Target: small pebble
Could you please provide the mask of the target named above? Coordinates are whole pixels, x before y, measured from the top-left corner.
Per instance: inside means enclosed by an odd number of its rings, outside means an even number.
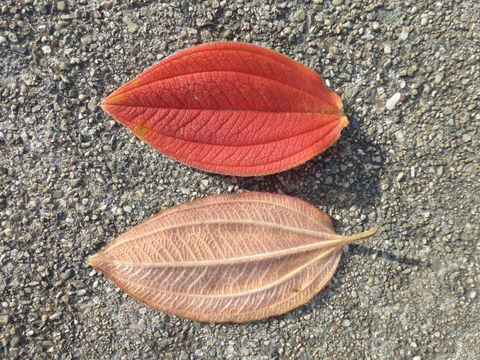
[[[57,320],[61,318],[62,314],[61,312],[56,312],[49,316],[49,319],[53,321]]]
[[[401,94],[399,93],[395,93],[394,95],[389,98],[386,102],[386,106],[385,104],[387,110],[393,110],[400,99],[401,98]]]
[[[436,74],[434,78],[434,82],[437,84],[441,83],[443,79],[443,75],[441,74]]]
[[[293,18],[296,22],[303,22],[305,19],[305,11],[303,9],[299,9],[294,13]]]
[[[144,307],[143,307],[139,309],[139,312],[141,315],[145,315],[147,313],[148,309]]]
[[[74,271],[71,269],[67,269],[67,270],[61,273],[60,278],[63,280],[67,280],[69,279],[74,275]]]
[[[22,218],[22,216],[20,212],[16,212],[11,215],[10,220],[13,222],[19,222]]]
[[[122,20],[127,26],[128,31],[132,33],[136,32],[138,29],[138,25],[133,22],[128,16],[124,16],[122,19]]]
[[[80,185],[81,181],[81,179],[77,179],[79,178],[75,179],[71,179],[70,181],[70,185],[73,187],[76,187]]]
[[[409,36],[409,32],[408,28],[404,27],[401,32],[399,36],[399,40],[403,41],[407,40],[408,36]]]
[[[96,110],[97,106],[97,99],[95,98],[91,98],[88,103],[87,106],[88,109],[93,112]]]
[[[395,137],[398,142],[403,143],[405,140],[404,136],[402,131],[398,130],[400,131],[395,132]]]
[[[16,347],[20,344],[21,340],[21,337],[19,335],[15,334],[14,337],[13,335],[10,341],[10,346],[14,348],[15,347]]]
[[[18,45],[11,45],[11,49],[16,52],[24,55],[27,54],[28,51],[26,47]]]
[[[93,39],[91,35],[86,35],[82,37],[81,38],[80,40],[83,45],[90,45],[92,43]]]
[[[57,10],[62,12],[63,11],[66,9],[66,5],[65,1],[58,1],[57,4]]]
[[[49,46],[44,46],[41,48],[44,54],[48,55],[52,53],[52,48]]]
[[[100,5],[103,9],[108,10],[110,10],[111,9],[113,5],[112,1],[103,1]]]

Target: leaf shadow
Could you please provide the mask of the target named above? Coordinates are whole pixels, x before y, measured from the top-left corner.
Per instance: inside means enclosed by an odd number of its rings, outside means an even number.
[[[329,281],[327,285],[315,295],[305,304],[286,313],[272,317],[278,321],[287,320],[295,321],[300,316],[304,316],[313,313],[316,309],[325,307],[332,303],[334,297],[337,293],[338,288],[342,287],[342,282],[334,279],[338,278],[340,279],[347,270],[348,266],[349,256],[343,256],[333,279]],[[409,257],[396,255],[388,251],[374,249],[358,244],[352,244],[350,252],[360,255],[368,254],[383,258],[390,262],[394,262],[410,266],[415,266],[427,268],[431,268],[431,262]],[[259,321],[237,324],[229,324],[240,327],[248,327],[260,324],[268,325],[270,322],[270,317]],[[341,325],[332,322],[331,326],[337,327]]]
[[[353,244],[349,246],[351,246],[353,250],[356,254],[373,256],[380,257],[388,261],[394,262],[405,265],[410,266],[416,266],[424,268],[429,268],[433,265],[428,261],[422,260],[406,256],[402,256],[396,255],[391,252],[383,250],[371,248],[363,245],[357,244]]]
[[[237,183],[243,189],[253,191],[279,192],[300,198],[318,207],[325,209],[330,213],[338,209],[349,209],[353,206],[364,211],[368,208],[373,210],[379,204],[380,196],[379,178],[384,166],[384,155],[380,146],[370,140],[366,130],[362,125],[354,111],[346,106],[346,112],[349,116],[350,126],[343,130],[341,138],[331,147],[327,151],[297,167],[277,174],[261,177],[239,178],[229,178],[232,183]]]

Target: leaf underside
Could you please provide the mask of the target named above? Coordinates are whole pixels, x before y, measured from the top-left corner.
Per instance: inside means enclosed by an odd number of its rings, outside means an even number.
[[[340,99],[337,94],[327,88],[319,75],[301,64],[272,50],[253,45],[231,42],[219,42],[202,45],[178,52],[153,66],[108,96],[101,104],[103,109],[127,127],[139,137],[161,152],[181,162],[206,171],[239,176],[264,175],[286,170],[302,163],[325,150],[339,138],[341,129],[348,124]]]
[[[217,322],[245,322],[282,314],[307,302],[327,284],[333,275],[340,261],[343,245],[372,235],[376,229],[354,236],[348,237],[336,235],[329,217],[318,209],[301,200],[284,195],[267,193],[248,192],[239,194],[219,195],[198,200],[171,208],[156,215],[126,232],[97,253],[89,258],[89,264],[100,270],[125,291],[134,297],[152,307],[171,314],[200,321]]]

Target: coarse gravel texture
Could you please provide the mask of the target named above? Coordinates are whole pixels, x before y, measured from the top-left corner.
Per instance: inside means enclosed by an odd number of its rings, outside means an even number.
[[[479,230],[480,16],[479,2],[463,0],[413,1],[340,0],[242,1],[90,1],[4,0],[0,1],[0,265],[0,358],[15,359],[472,359],[480,358]],[[349,247],[331,284],[308,304],[282,316],[248,324],[206,324],[178,318],[150,309],[124,294],[114,284],[85,264],[86,258],[127,229],[162,209],[207,195],[247,190],[281,192],[302,198],[331,214],[338,233],[352,234],[378,224],[382,231],[367,241]],[[343,99],[350,124],[338,142],[325,153],[290,171],[258,178],[239,178],[208,174],[188,167],[155,152],[96,106],[103,97],[157,61],[183,48],[218,40],[242,41],[272,48],[316,70]]]

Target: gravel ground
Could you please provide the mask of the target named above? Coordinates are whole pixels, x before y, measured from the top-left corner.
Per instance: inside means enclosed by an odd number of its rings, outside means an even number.
[[[479,252],[479,136],[480,10],[478,2],[465,0],[425,1],[330,0],[250,1],[79,1],[4,0],[0,1],[0,317],[0,358],[19,359],[480,359]],[[350,246],[332,283],[308,304],[284,316],[243,325],[199,323],[170,316],[148,308],[128,296],[100,274],[85,265],[85,258],[127,229],[164,208],[211,194],[245,190],[282,192],[305,199],[332,215],[338,232],[350,234],[378,224],[382,232],[362,244]],[[351,124],[331,149],[298,168],[276,175],[257,178],[239,178],[207,174],[184,166],[159,154],[105,114],[96,104],[107,94],[149,66],[180,49],[215,40],[236,40],[265,46],[281,52],[318,71],[333,89],[342,95]]]

